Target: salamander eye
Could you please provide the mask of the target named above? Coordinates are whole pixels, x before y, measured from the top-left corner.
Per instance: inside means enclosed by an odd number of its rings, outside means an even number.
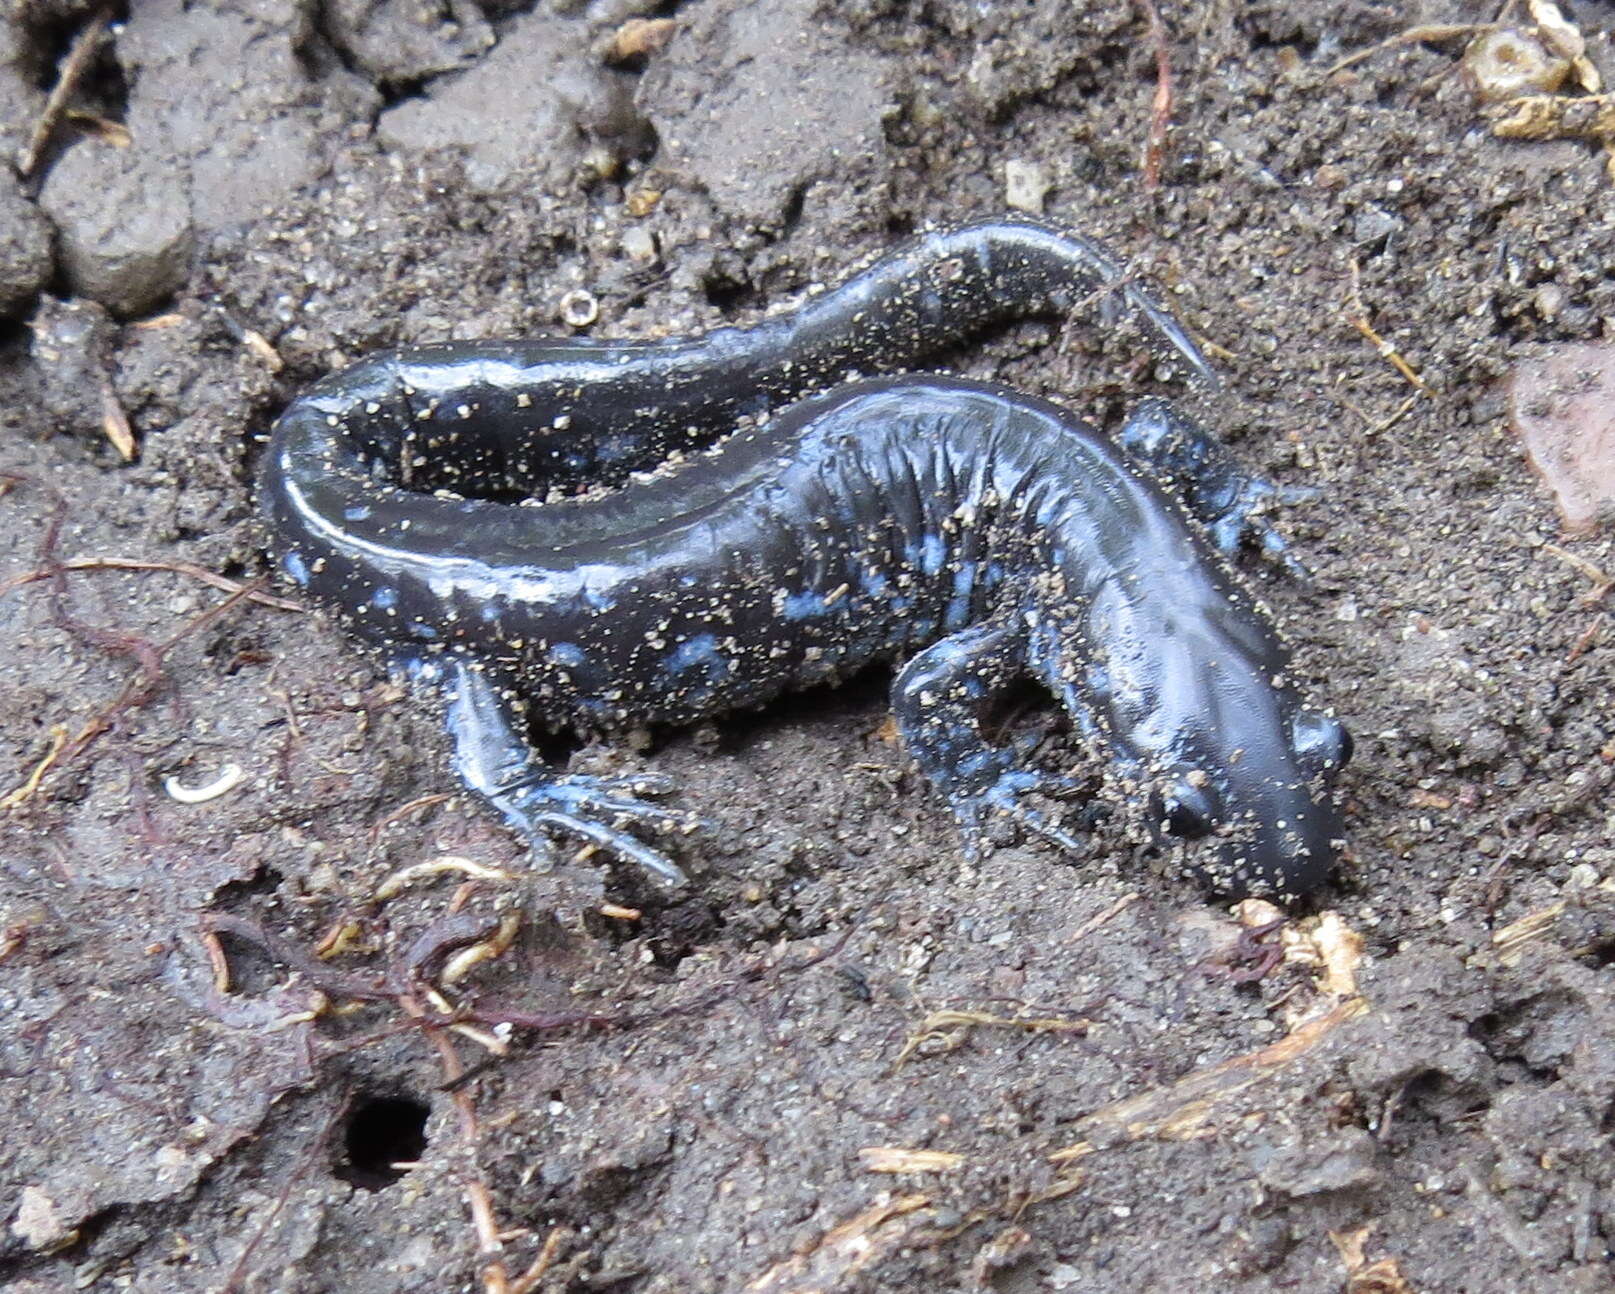
[[[1195,785],[1185,778],[1178,778],[1152,797],[1151,816],[1165,833],[1179,840],[1196,840],[1210,834],[1216,826],[1217,808],[1207,787]]]
[[[1317,711],[1302,710],[1296,713],[1291,722],[1293,750],[1299,763],[1311,773],[1337,772],[1350,760],[1354,745],[1350,734],[1338,719]]]

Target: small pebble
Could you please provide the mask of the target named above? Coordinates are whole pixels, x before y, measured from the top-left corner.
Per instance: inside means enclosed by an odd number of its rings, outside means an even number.
[[[650,230],[642,226],[631,226],[622,233],[620,244],[623,251],[633,260],[648,264],[654,262],[658,257],[656,241]]]
[[[1017,159],[1011,159],[1005,162],[1005,201],[1009,207],[1036,215],[1043,213],[1046,196],[1051,186],[1039,164]]]

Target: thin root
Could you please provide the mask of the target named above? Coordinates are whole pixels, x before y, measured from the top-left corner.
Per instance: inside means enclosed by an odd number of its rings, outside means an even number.
[[[1157,78],[1152,104],[1151,122],[1144,154],[1142,183],[1145,192],[1155,192],[1160,186],[1161,174],[1174,98],[1169,46],[1166,29],[1154,0],[1137,0],[1148,25],[1150,42],[1155,58]]]

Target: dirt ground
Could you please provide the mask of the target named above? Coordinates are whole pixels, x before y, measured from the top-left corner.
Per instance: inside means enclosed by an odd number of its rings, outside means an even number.
[[[1161,0],[1172,87],[1157,184],[1145,172],[1160,75],[1144,4],[1058,0],[537,0],[129,0],[27,175],[0,181],[0,1282],[20,1291],[905,1290],[1593,1291],[1615,1288],[1615,872],[1608,604],[1591,600],[1615,562],[1610,530],[1568,536],[1508,425],[1507,375],[1560,343],[1615,341],[1615,186],[1595,142],[1498,140],[1459,71],[1462,36],[1395,43],[1337,72],[1336,61],[1415,26],[1491,19],[1498,5],[1362,0]],[[1298,675],[1357,735],[1342,789],[1351,842],[1336,883],[1288,912],[1230,908],[1137,849],[1119,804],[1078,859],[1010,838],[978,866],[890,736],[880,675],[693,730],[580,747],[574,769],[662,769],[716,828],[681,847],[697,893],[671,905],[631,873],[567,851],[539,860],[454,787],[438,722],[328,623],[275,599],[250,483],[263,435],[292,392],[369,348],[408,341],[558,332],[566,293],[593,294],[596,336],[652,336],[753,319],[926,223],[1004,211],[1007,191],[1107,243],[1152,280],[1217,358],[1227,389],[1198,397],[1124,330],[1036,321],[1000,331],[946,361],[1064,402],[1110,427],[1147,392],[1185,401],[1258,470],[1319,492],[1279,516],[1312,580],[1245,562],[1296,649]],[[0,144],[15,157],[97,7],[81,0],[16,0],[0,29]],[[1606,77],[1615,74],[1615,6],[1564,3]],[[503,922],[515,941],[453,983],[441,957]],[[1083,758],[1053,715],[1036,712],[1053,758]],[[1429,387],[1422,394],[1353,322],[1363,319]]]

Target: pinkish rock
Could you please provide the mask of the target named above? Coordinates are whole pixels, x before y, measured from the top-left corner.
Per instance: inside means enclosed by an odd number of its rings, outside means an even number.
[[[1531,462],[1553,492],[1567,530],[1586,531],[1615,516],[1615,344],[1580,344],[1563,346],[1538,359],[1519,364],[1510,381],[1511,420]]]

